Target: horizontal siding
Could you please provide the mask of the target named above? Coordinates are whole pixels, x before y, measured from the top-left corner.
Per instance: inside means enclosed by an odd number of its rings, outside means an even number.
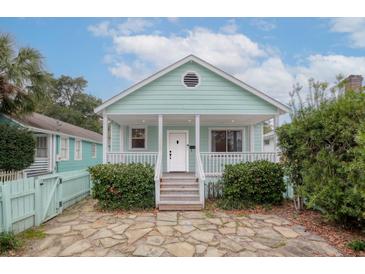
[[[117,123],[113,122],[111,122],[111,151],[114,152],[119,152],[120,150],[120,127]]]
[[[129,150],[129,126],[125,126],[124,145],[124,151],[131,152],[135,151],[138,152],[158,152],[158,126],[147,126],[147,150]],[[195,145],[195,126],[163,126],[163,171],[166,172],[167,170],[167,130],[187,130],[189,133],[189,145]],[[211,127],[206,126],[202,126],[200,130],[200,134],[201,136],[200,140],[201,152],[209,152],[209,128],[224,128],[226,127],[217,126]],[[243,137],[243,151],[249,151],[248,131],[248,127],[236,127],[239,128],[243,128],[244,132]],[[195,150],[189,150],[189,172],[195,171]],[[260,137],[255,135],[258,139]],[[234,126],[229,128],[235,128]]]
[[[171,113],[182,114],[194,113],[207,114],[276,114],[276,108],[267,102],[218,75],[195,63],[187,63],[123,98],[107,108],[107,113],[146,113],[167,114]],[[192,89],[188,89],[183,86],[181,82],[181,77],[187,71],[196,71],[200,76],[200,85],[196,88]]]
[[[260,123],[254,126],[254,152],[262,152],[263,138],[262,140],[263,130],[263,125],[264,124]]]
[[[102,145],[97,143],[97,154],[96,158],[92,158],[92,143],[87,141],[82,140],[82,160],[74,160],[74,154],[75,138],[69,138],[69,147],[70,151],[69,156],[69,160],[62,160],[56,163],[57,167],[57,172],[64,172],[68,171],[81,170],[97,164],[102,163]],[[57,154],[59,154],[60,141],[60,137],[57,135]]]

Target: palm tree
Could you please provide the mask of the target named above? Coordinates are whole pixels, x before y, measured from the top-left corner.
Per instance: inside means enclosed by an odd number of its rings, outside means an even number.
[[[27,47],[21,48],[16,52],[13,42],[9,35],[0,34],[0,113],[16,115],[22,115],[27,114],[33,111],[35,107],[34,99],[41,95],[48,82],[48,76],[43,69],[42,62],[42,56],[37,50]]]

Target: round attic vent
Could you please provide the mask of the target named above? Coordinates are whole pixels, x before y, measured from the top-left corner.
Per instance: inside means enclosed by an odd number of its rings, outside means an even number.
[[[200,80],[198,74],[194,72],[187,72],[183,77],[183,82],[185,86],[189,88],[193,88],[197,86],[198,85]]]

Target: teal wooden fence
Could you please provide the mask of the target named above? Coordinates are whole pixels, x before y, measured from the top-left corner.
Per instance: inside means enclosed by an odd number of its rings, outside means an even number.
[[[83,170],[78,171],[66,172],[43,176],[17,180],[0,183],[0,231],[11,231],[18,233],[34,226],[37,226],[59,214],[66,208],[77,202],[90,194],[91,184],[89,172]]]

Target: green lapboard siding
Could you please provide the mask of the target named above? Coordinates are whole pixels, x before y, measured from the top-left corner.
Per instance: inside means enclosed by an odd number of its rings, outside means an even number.
[[[120,150],[120,127],[117,123],[113,122],[111,122],[111,152],[119,152]]]
[[[129,146],[129,133],[130,127],[125,125],[124,130],[124,151],[131,152],[135,151],[136,152],[158,152],[158,126],[147,126],[147,146],[146,150],[131,150]],[[167,170],[167,130],[187,130],[189,135],[189,139],[188,143],[191,145],[195,145],[195,126],[163,126],[163,171],[166,172]],[[215,129],[220,128],[227,128],[220,126],[202,126],[200,130],[200,148],[201,152],[210,152],[209,143],[209,130],[213,128]],[[229,127],[232,128],[238,128],[243,129],[243,151],[249,151],[249,143],[248,138],[249,134],[248,127]],[[189,150],[189,172],[195,171],[195,150]],[[255,134],[255,138],[261,138]]]
[[[262,152],[263,138],[262,140],[263,130],[263,124],[261,123],[254,125],[254,152]]]
[[[75,146],[75,138],[69,137],[69,160],[61,160],[56,163],[57,167],[57,172],[63,172],[77,170],[85,169],[89,167],[97,164],[102,163],[102,145],[97,143],[97,151],[96,158],[92,158],[92,143],[88,141],[82,140],[82,160],[74,160]],[[60,152],[60,136],[57,136],[56,150],[58,155]]]
[[[190,62],[183,65],[150,83],[135,91],[111,105],[106,109],[107,113],[137,114],[141,113],[172,114],[187,114],[191,113],[206,114],[275,114],[278,110],[269,103],[247,91],[209,70],[193,62]],[[182,76],[188,71],[193,71],[199,74],[200,78],[200,84],[195,88],[186,88],[181,82]]]

